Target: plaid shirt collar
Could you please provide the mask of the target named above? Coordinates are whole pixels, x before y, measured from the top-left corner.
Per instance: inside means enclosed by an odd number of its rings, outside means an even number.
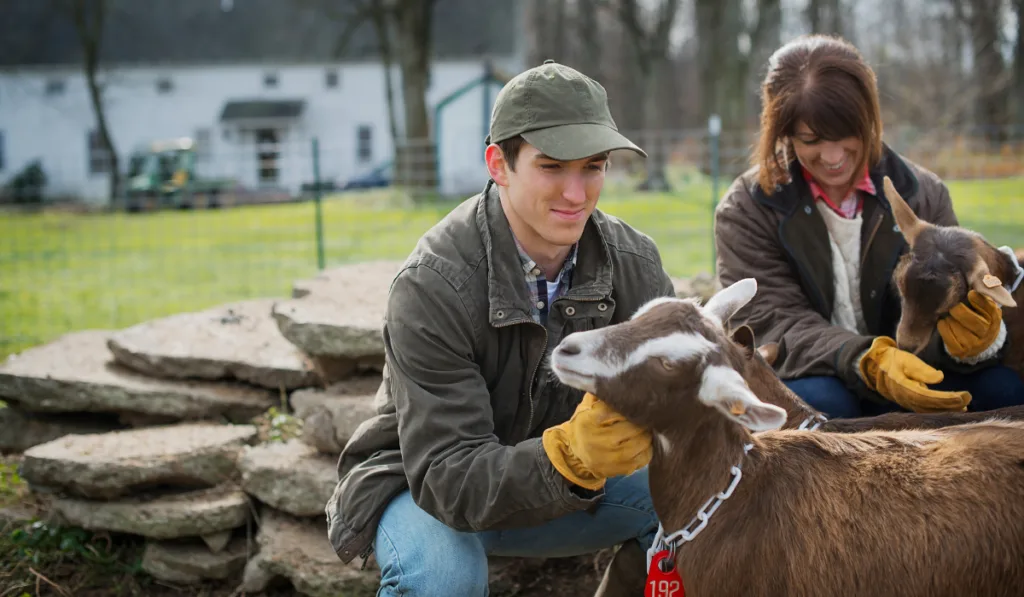
[[[525,280],[530,291],[531,309],[534,320],[542,325],[546,324],[547,316],[550,304],[567,290],[571,279],[571,275],[577,261],[578,250],[578,242],[572,246],[568,255],[553,284],[553,291],[549,293],[549,284],[543,272],[532,258],[527,254],[518,240],[513,234],[523,269]]]
[[[877,190],[866,167],[863,176],[847,196],[837,205],[824,191],[813,178],[809,171],[801,165],[803,176],[811,191],[812,197],[823,202],[834,211],[843,217],[849,219],[855,218],[863,209],[863,199],[856,191],[862,191],[877,197]]]

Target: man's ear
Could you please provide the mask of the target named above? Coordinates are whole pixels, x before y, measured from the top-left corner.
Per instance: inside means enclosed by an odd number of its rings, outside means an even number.
[[[485,160],[490,178],[499,186],[508,186],[508,164],[499,146],[495,144],[489,144],[485,151]]]

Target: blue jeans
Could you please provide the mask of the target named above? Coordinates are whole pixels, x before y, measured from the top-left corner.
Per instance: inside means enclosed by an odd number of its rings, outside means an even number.
[[[995,365],[969,374],[962,374],[954,372],[945,372],[943,382],[928,387],[944,391],[965,390],[971,393],[972,399],[968,411],[987,411],[999,408],[1024,404],[1024,382],[1016,372],[1002,365]],[[847,388],[841,380],[835,377],[822,376],[783,380],[790,389],[806,402],[830,418],[850,418],[875,415],[902,409],[894,403],[879,404],[860,399]]]
[[[407,490],[393,499],[386,509],[378,527],[375,543],[375,557],[381,570],[381,585],[377,596],[456,596],[465,597],[488,595],[488,556],[563,557],[586,554],[637,539],[645,552],[653,540],[658,524],[649,493],[647,468],[627,476],[611,478],[606,482],[605,495],[593,512],[574,512],[535,527],[499,531],[459,532],[447,526],[418,507]]]

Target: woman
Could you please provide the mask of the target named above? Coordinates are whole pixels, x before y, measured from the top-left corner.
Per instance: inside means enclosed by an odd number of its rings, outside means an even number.
[[[896,347],[893,340],[900,313],[899,296],[890,280],[898,257],[907,249],[882,192],[883,177],[888,176],[921,219],[940,225],[957,224],[947,186],[933,173],[901,157],[882,142],[882,123],[875,75],[854,46],[831,36],[805,36],[786,44],[771,56],[762,88],[763,100],[760,137],[752,168],[734,181],[715,213],[718,278],[724,286],[750,276],[758,281],[758,295],[735,319],[749,323],[761,342],[779,342],[778,374],[796,394],[831,417],[853,417],[900,409],[919,411],[985,410],[1024,402],[1024,384],[1016,373],[998,363],[1004,340],[978,341],[968,346],[951,341],[979,323],[995,332],[1002,324],[1000,308],[988,298],[972,293],[970,302],[956,307],[920,358]]]

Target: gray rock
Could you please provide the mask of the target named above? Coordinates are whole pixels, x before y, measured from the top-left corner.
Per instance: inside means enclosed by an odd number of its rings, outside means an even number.
[[[381,386],[382,376],[371,375],[357,378],[334,384],[325,389],[307,389],[294,392],[289,399],[296,417],[303,419],[303,441],[312,445],[322,452],[333,454],[340,454],[341,450],[361,423],[375,415],[377,407],[377,394]]]
[[[209,423],[193,423],[170,426],[129,430],[91,435],[70,435],[32,448],[25,452],[22,467],[22,477],[37,489],[49,488],[92,499],[108,499],[124,495],[145,487],[166,484],[181,486],[214,486],[237,476],[236,461],[242,447],[256,439],[257,429],[250,425],[220,425]]]
[[[13,406],[0,407],[0,453],[13,452],[22,452],[34,446],[45,443],[69,434],[85,434],[102,433],[123,428],[116,417],[81,413],[73,415],[47,415],[27,412]]]
[[[326,520],[298,519],[270,509],[261,511],[261,521],[257,539],[261,551],[246,566],[243,585],[246,591],[258,591],[265,587],[275,577],[286,577],[299,593],[313,597],[336,597],[340,595],[373,595],[379,584],[379,571],[369,568],[360,571],[361,562],[357,559],[345,565],[334,552],[327,538]]]
[[[314,448],[296,440],[281,443],[270,443],[244,448],[237,464],[242,475],[242,488],[249,494],[275,509],[298,516],[324,516],[324,509],[337,483],[336,459],[319,454]]]
[[[716,278],[705,272],[702,272],[690,278],[672,278],[676,296],[679,298],[698,298],[705,302],[721,289]]]
[[[362,367],[372,366],[375,356],[378,363],[384,352],[381,330],[390,285],[402,262],[380,261],[348,265],[328,271],[311,280],[295,282],[293,296],[301,297],[276,303],[273,314],[283,335],[306,354],[317,357],[330,357],[357,360],[364,359]]]
[[[165,542],[151,541],[147,542],[141,563],[142,569],[154,577],[165,581],[184,584],[196,584],[206,580],[225,580],[234,576],[244,568],[247,559],[246,542],[244,538],[234,539],[227,549],[217,553],[211,552],[203,543],[187,542]]]
[[[286,390],[317,385],[318,381],[312,365],[303,353],[282,336],[271,314],[275,299],[255,299],[220,306],[203,311],[183,313],[143,323],[114,333],[110,336],[109,346],[118,362],[133,370],[155,377],[182,379],[234,379],[271,389]]]
[[[136,373],[115,364],[106,344],[111,331],[92,330],[68,334],[51,343],[30,349],[9,357],[0,367],[0,397],[28,411],[43,412],[84,412],[131,413],[155,417],[170,417],[176,419],[213,419],[225,416],[235,422],[244,422],[261,413],[275,403],[274,392],[233,383],[223,383],[159,380]]]
[[[90,530],[119,532],[133,534],[155,539],[169,539],[207,535],[242,527],[248,522],[251,511],[248,497],[242,491],[225,487],[207,489],[157,497],[136,497],[112,501],[100,501],[63,498],[54,499],[51,506],[56,514],[69,524]]]
[[[224,531],[217,533],[203,535],[200,537],[211,552],[218,553],[226,548],[232,537],[232,531]]]

